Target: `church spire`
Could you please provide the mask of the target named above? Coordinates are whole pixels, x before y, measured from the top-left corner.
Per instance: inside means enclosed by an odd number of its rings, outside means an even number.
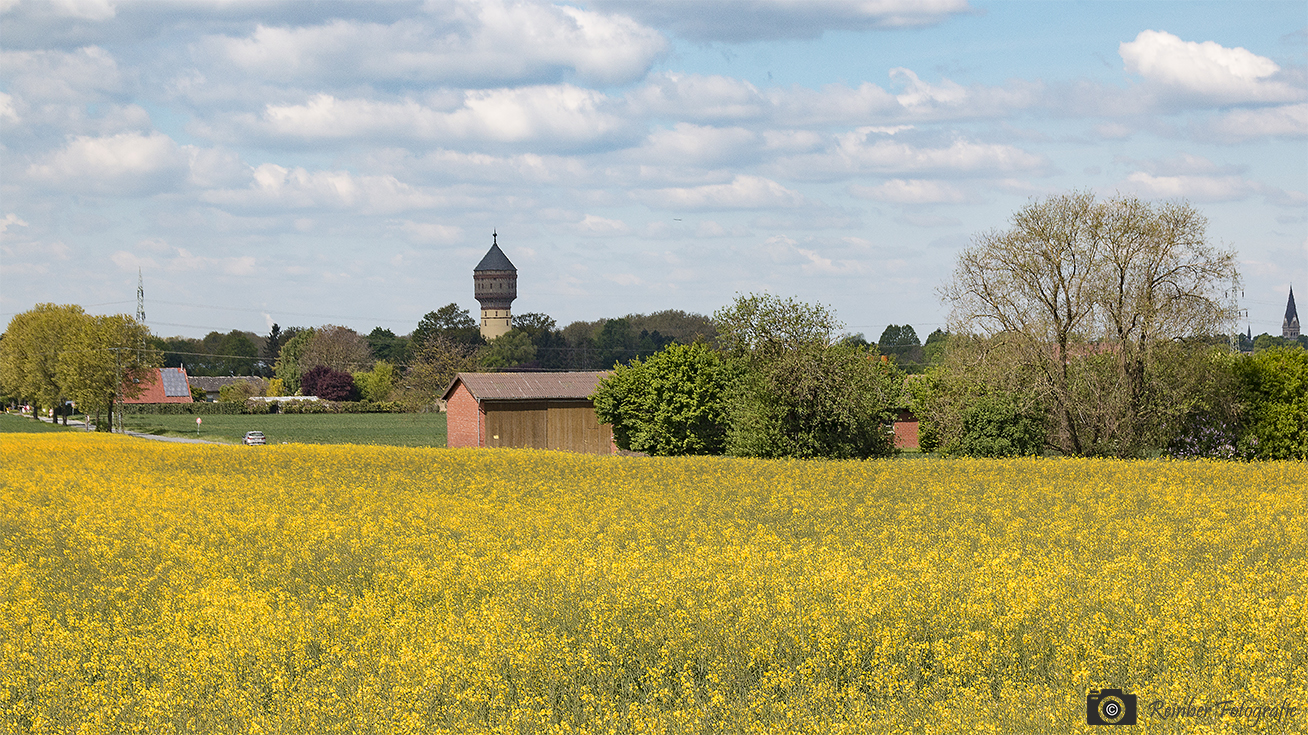
[[[1300,322],[1295,303],[1292,286],[1291,284],[1285,315],[1283,321],[1282,338],[1297,339],[1300,335]]]

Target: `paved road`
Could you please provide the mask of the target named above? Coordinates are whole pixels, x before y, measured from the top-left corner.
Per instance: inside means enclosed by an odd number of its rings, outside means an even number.
[[[196,439],[181,437],[158,436],[150,434],[146,434],[129,431],[121,432],[132,437],[160,441],[184,443],[219,444],[224,444],[221,442],[216,442],[200,439]],[[68,422],[69,427],[77,426],[86,427],[86,422],[73,419]],[[39,417],[41,421],[48,423],[55,423],[52,419],[45,417]]]

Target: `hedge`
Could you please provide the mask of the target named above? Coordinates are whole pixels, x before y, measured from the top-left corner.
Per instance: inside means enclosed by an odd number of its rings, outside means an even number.
[[[248,401],[244,403],[226,402],[167,403],[141,404],[123,404],[123,413],[146,415],[227,415],[283,413],[288,414],[403,413],[403,405],[398,402],[353,401],[349,402],[315,401]]]

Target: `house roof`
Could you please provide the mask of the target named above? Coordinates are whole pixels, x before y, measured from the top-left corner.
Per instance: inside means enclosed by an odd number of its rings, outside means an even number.
[[[511,271],[516,272],[516,269],[498,246],[494,243],[488,252],[474,269],[474,272],[485,271]]]
[[[189,376],[188,381],[190,386],[197,387],[207,392],[219,391],[222,387],[238,382],[258,381],[259,378],[248,376]]]
[[[457,373],[442,397],[447,401],[461,381],[476,400],[588,399],[603,378],[610,373],[600,372],[525,373]]]
[[[138,385],[142,388],[142,392],[134,398],[124,398],[123,402],[132,404],[149,403],[188,403],[192,402],[185,371],[181,368],[157,368],[147,375]]]

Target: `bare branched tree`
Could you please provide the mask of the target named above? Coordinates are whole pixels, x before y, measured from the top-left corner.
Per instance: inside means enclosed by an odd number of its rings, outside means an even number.
[[[1228,290],[1238,283],[1234,252],[1213,247],[1205,238],[1206,219],[1186,203],[1153,204],[1125,196],[1100,202],[1090,193],[1073,193],[1030,203],[1013,216],[1011,229],[980,234],[959,256],[953,279],[940,292],[951,308],[951,330],[988,339],[999,336],[1011,362],[1030,376],[1028,390],[1049,408],[1052,420],[1050,436],[1057,449],[1072,454],[1138,454],[1159,425],[1158,412],[1175,412],[1178,405],[1173,389],[1153,376],[1174,372],[1161,362],[1183,358],[1176,345],[1185,339],[1226,333],[1236,314]]]

